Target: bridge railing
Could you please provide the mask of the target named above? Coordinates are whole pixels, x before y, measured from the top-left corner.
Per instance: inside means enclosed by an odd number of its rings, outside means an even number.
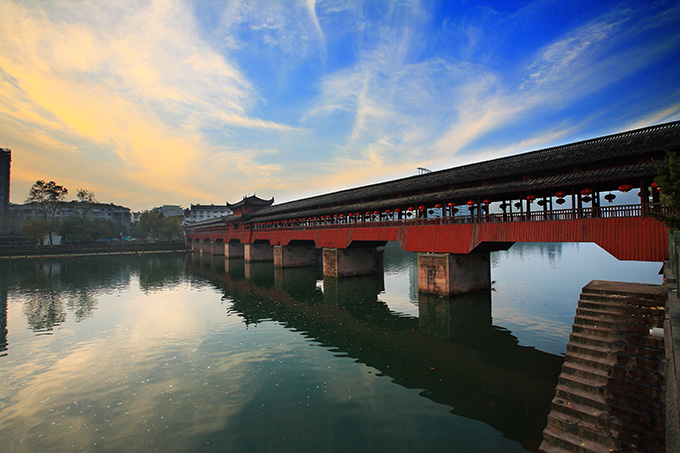
[[[346,218],[340,221],[336,220],[320,221],[316,223],[295,224],[283,224],[275,226],[266,226],[262,225],[253,227],[256,231],[267,230],[292,230],[331,229],[365,227],[383,227],[429,225],[481,223],[498,222],[533,222],[584,219],[633,217],[640,217],[645,212],[655,211],[666,213],[672,212],[667,204],[655,203],[644,206],[640,205],[623,205],[575,208],[551,210],[547,209],[525,212],[487,213],[437,217],[405,219],[390,219],[351,221]],[[213,227],[199,232],[224,231],[224,227]]]

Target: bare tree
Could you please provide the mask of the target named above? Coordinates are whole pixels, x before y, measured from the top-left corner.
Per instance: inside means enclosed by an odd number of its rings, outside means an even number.
[[[86,189],[80,188],[77,191],[78,206],[79,216],[82,224],[84,224],[88,215],[96,201],[94,192]]]

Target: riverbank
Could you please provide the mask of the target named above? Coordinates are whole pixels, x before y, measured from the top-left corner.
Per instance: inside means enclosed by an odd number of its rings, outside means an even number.
[[[182,242],[136,243],[110,243],[79,245],[63,245],[32,247],[12,247],[0,248],[0,260],[29,259],[58,258],[69,257],[97,256],[150,254],[161,253],[184,253],[191,250]]]

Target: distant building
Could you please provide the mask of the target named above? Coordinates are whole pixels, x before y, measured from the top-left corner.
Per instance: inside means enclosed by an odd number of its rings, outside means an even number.
[[[9,226],[9,211],[10,189],[10,174],[11,150],[6,148],[0,148],[0,233],[4,233],[8,232]]]
[[[185,210],[181,206],[177,205],[163,205],[152,209],[155,213],[160,211],[165,217],[171,217],[178,216],[184,218]]]
[[[103,203],[93,203],[92,207],[88,214],[88,218],[101,218],[123,224],[128,224],[132,221],[132,217],[130,209],[126,207],[115,205],[112,203],[107,204]],[[18,232],[20,225],[26,220],[30,218],[43,218],[37,202],[22,204],[11,204],[9,208],[9,215],[11,218],[11,231]],[[80,215],[79,204],[82,202],[74,201],[68,202],[60,202],[56,211],[55,217],[55,221],[58,222],[64,219]]]
[[[233,211],[226,205],[213,205],[215,204],[208,205],[192,204],[190,209],[185,212],[185,221],[188,223],[200,221],[224,216],[231,215]]]

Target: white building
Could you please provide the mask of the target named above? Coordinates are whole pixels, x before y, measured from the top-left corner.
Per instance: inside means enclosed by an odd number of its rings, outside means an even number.
[[[226,205],[213,205],[215,204],[208,205],[192,204],[190,209],[185,212],[185,220],[187,223],[219,217],[228,215],[232,215],[232,211]]]

